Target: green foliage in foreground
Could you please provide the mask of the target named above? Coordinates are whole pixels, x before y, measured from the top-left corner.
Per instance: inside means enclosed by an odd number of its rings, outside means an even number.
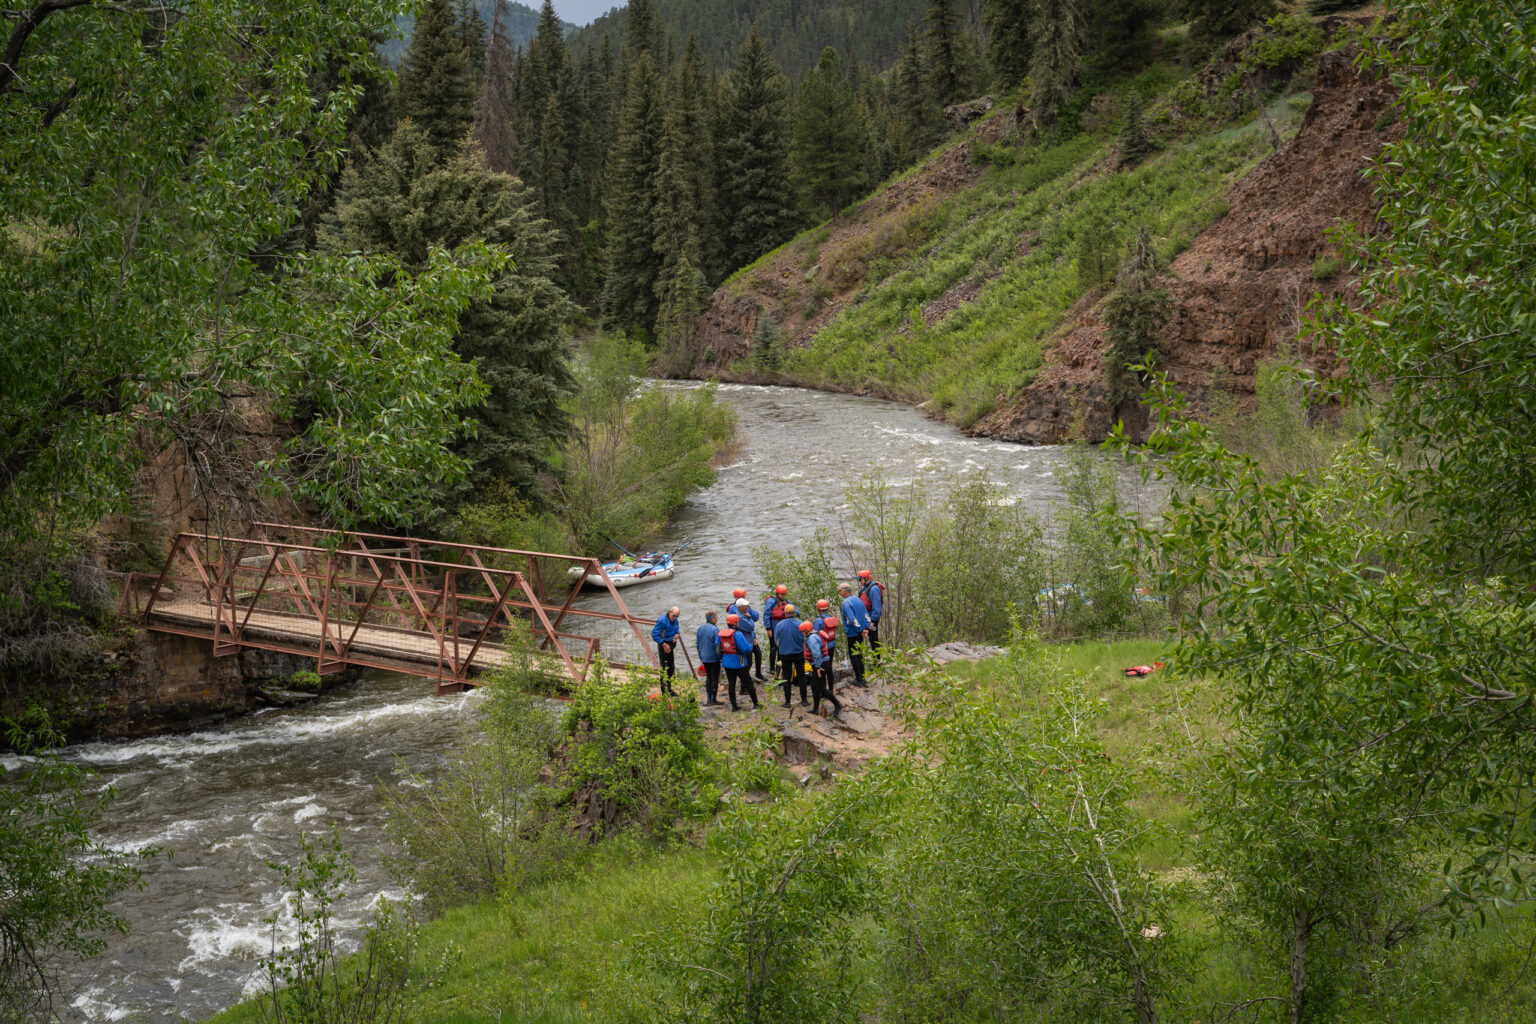
[[[1086,134],[1049,146],[1021,148],[1006,165],[994,164],[975,186],[937,203],[928,216],[927,241],[916,252],[868,269],[862,291],[844,313],[816,335],[809,347],[789,354],[784,374],[796,383],[886,394],[909,401],[928,401],[963,426],[986,414],[1001,395],[1028,382],[1041,364],[1042,345],[1096,275],[1080,276],[1075,261],[1085,231],[1109,232],[1108,251],[1115,251],[1140,226],[1149,231],[1160,259],[1166,262],[1225,210],[1222,190],[1270,151],[1268,130],[1258,121],[1178,144],[1133,168],[1115,173],[1090,173],[1114,143]],[[967,281],[981,287],[978,296],[932,326],[924,323],[922,307]],[[1295,111],[1282,104],[1277,117],[1289,127],[1299,122]]]
[[[127,930],[126,922],[109,906],[113,895],[140,882],[136,860],[157,854],[153,849],[130,855],[111,849],[89,834],[115,796],[112,789],[91,787],[89,772],[59,759],[48,749],[62,741],[42,713],[34,711],[21,720],[4,720],[6,746],[31,756],[15,769],[0,768],[0,895],[0,1022],[53,1020],[53,1000],[59,989],[55,972],[63,961],[93,957],[105,947],[104,932]]]

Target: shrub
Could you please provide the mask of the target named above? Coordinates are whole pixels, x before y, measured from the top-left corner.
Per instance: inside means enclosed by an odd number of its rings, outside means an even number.
[[[418,937],[415,922],[381,898],[365,934],[360,955],[346,958],[334,929],[334,905],[356,877],[350,857],[343,852],[339,835],[333,831],[327,839],[301,835],[301,853],[297,865],[269,862],[268,866],[279,873],[286,893],[286,910],[297,929],[296,942],[286,947],[279,946],[279,914],[264,919],[272,931],[272,951],[261,962],[267,985],[259,1004],[263,1019],[271,1024],[386,1024],[405,1021],[405,999],[413,987],[431,987],[452,962],[446,959],[423,978],[417,968]]]
[[[650,680],[639,676],[616,682],[601,670],[578,688],[561,724],[568,741],[563,775],[579,812],[595,825],[634,823],[653,835],[666,837],[675,833],[681,819],[712,811],[716,801],[713,757],[705,742],[701,714],[694,699],[649,694]]]
[[[1082,445],[1072,447],[1060,477],[1067,498],[1057,515],[1057,540],[1054,583],[1045,594],[1045,615],[1063,632],[1088,635],[1111,634],[1129,630],[1146,631],[1162,613],[1137,590],[1136,552],[1124,528],[1126,512],[1120,499],[1116,466]]]
[[[755,547],[752,552],[753,567],[761,578],[766,591],[781,584],[787,586],[789,599],[801,612],[804,619],[815,606],[815,600],[825,598],[835,606],[839,603],[836,572],[833,565],[829,531],[823,527],[818,527],[809,541],[804,542],[801,555],[797,555],[767,547]]]
[[[464,543],[522,550],[559,552],[566,549],[570,543],[568,534],[557,518],[548,512],[536,510],[507,483],[498,480],[479,495],[479,500],[460,504],[449,527],[451,539]]]
[[[527,645],[509,645],[510,666],[482,676],[479,732],[453,760],[430,775],[399,769],[401,784],[382,793],[387,832],[402,851],[389,862],[392,871],[422,897],[429,908],[438,910],[501,891],[519,888],[561,862],[570,852],[563,825],[553,813],[550,795],[540,788],[540,775],[560,734],[554,715],[528,692],[528,678],[540,674]]]
[[[1313,278],[1320,281],[1333,279],[1342,268],[1343,262],[1340,258],[1321,253],[1315,260],[1312,269]]]
[[[323,687],[322,677],[316,672],[311,670],[301,670],[289,676],[286,681],[286,686],[290,689],[310,693],[320,693]]]

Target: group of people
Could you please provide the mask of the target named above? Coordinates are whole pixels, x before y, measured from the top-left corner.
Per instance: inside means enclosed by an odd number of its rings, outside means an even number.
[[[857,686],[866,686],[863,648],[879,650],[879,625],[884,609],[884,587],[867,569],[858,571],[858,591],[849,582],[838,585],[840,600],[836,614],[828,599],[816,599],[813,613],[802,619],[800,608],[790,601],[786,585],[775,586],[759,613],[743,588],[736,588],[721,624],[717,611],[709,610],[695,634],[697,656],[703,668],[706,706],[723,706],[719,692],[722,673],[725,677],[730,710],[743,709],[737,698],[750,699],[752,708],[760,707],[755,681],[768,682],[763,672],[763,648],[767,648],[768,671],[783,682],[785,709],[793,706],[793,691],[798,688],[800,703],[818,714],[822,700],[830,703],[835,717],[843,709],[833,690],[834,670],[839,631],[847,645],[848,659]],[[675,653],[681,634],[680,609],[675,605],[658,619],[652,631],[661,669],[661,692],[674,695]]]

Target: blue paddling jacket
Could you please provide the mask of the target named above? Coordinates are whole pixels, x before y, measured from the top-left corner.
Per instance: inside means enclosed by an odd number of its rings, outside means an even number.
[[[860,596],[852,594],[841,603],[842,618],[846,636],[851,638],[860,636],[864,631],[870,629],[872,625],[867,611]]]
[[[654,626],[651,634],[653,639],[657,643],[674,643],[680,635],[680,625],[678,620],[673,620],[669,617],[669,613],[663,613]]]
[[[716,624],[705,621],[696,631],[696,652],[701,663],[712,663],[720,660],[718,645],[719,630]]]
[[[785,616],[774,628],[774,637],[779,654],[783,656],[804,654],[804,642],[799,628],[800,624],[799,618]]]

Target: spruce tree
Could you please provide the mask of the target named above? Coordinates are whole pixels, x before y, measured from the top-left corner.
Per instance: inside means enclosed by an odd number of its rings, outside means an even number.
[[[1130,368],[1136,365],[1156,367],[1163,357],[1162,331],[1170,316],[1171,300],[1166,290],[1153,287],[1157,270],[1157,259],[1149,232],[1143,227],[1132,240],[1129,253],[1117,279],[1117,289],[1104,303],[1110,345],[1105,369],[1109,401],[1114,405],[1139,396],[1145,385],[1143,376]]]
[[[706,75],[695,38],[690,36],[683,58],[669,77],[663,135],[659,154],[655,213],[656,227],[655,246],[663,267],[657,284],[659,301],[664,308],[680,281],[691,282],[691,276],[678,274],[677,263],[686,259],[694,273],[701,273],[709,261],[702,244],[704,239],[717,237],[713,148],[705,105]]]
[[[1084,16],[1084,0],[1037,0],[1035,15],[1030,32],[1032,47],[1029,71],[1030,88],[1029,100],[1037,130],[1044,130],[1055,124],[1062,106],[1070,97],[1082,62],[1085,29]]]
[[[961,98],[962,75],[959,37],[960,33],[954,0],[929,0],[929,8],[925,19],[926,27],[925,39],[929,71],[929,79],[934,101],[941,108],[958,102]]]
[[[472,125],[472,92],[464,49],[450,0],[428,0],[417,20],[399,75],[399,109],[401,117],[413,120],[445,159],[456,152]]]
[[[607,240],[604,257],[606,278],[602,298],[603,318],[611,325],[654,330],[657,310],[656,287],[661,275],[661,259],[657,251],[655,206],[663,116],[659,78],[651,54],[641,53],[632,61],[607,180]]]
[[[499,479],[537,500],[539,474],[549,471],[554,445],[568,434],[570,424],[561,400],[573,388],[564,323],[576,310],[552,280],[554,235],[533,210],[518,179],[485,169],[469,151],[443,162],[428,133],[407,119],[363,173],[350,169],[344,179],[337,210],[338,228],[325,240],[330,249],[394,252],[409,270],[426,267],[433,247],[451,247],[480,238],[499,247],[513,259],[497,280],[491,299],[475,301],[461,317],[453,346],[461,357],[474,361],[490,393],[470,414],[478,425],[476,436],[461,443],[460,450],[472,463],[468,486],[478,490]]]
[[[1135,166],[1152,153],[1156,147],[1145,123],[1142,111],[1142,101],[1140,95],[1132,95],[1126,99],[1126,116],[1120,137],[1118,161],[1121,168]]]
[[[793,151],[794,182],[806,197],[808,209],[818,215],[824,208],[835,218],[848,198],[865,183],[863,161],[865,129],[859,118],[858,108],[845,76],[843,64],[835,49],[827,46],[813,71],[808,73],[800,91],[796,110]]]
[[[893,142],[900,164],[910,164],[925,154],[939,139],[942,114],[933,98],[920,36],[915,25],[909,23],[908,36],[893,74],[892,103],[894,113]]]
[[[1030,31],[1033,18],[1034,0],[985,0],[983,13],[988,32],[988,56],[1000,89],[1010,89],[1020,84],[1027,76],[1032,49]]]
[[[475,0],[456,0],[455,11],[456,26],[465,57],[471,92],[478,95],[486,66],[488,41],[487,27],[478,10]]]
[[[515,113],[512,78],[515,50],[507,30],[507,0],[497,0],[487,51],[487,61],[480,91],[475,104],[474,139],[486,167],[500,173],[512,173],[516,166],[518,142],[513,123]]]
[[[1190,44],[1197,55],[1203,56],[1221,43],[1272,16],[1281,7],[1277,0],[1182,0],[1182,11],[1191,19],[1190,32]]]
[[[736,65],[725,80],[720,130],[721,168],[720,195],[729,266],[744,266],[792,236],[798,221],[789,176],[791,137],[791,114],[787,80],[754,28],[740,51]]]

